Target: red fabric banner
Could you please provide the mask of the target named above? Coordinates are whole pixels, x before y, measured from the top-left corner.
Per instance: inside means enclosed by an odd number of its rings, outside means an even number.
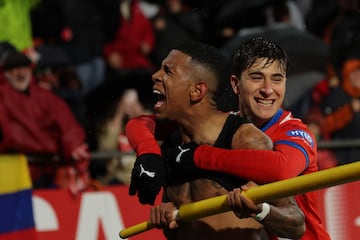
[[[146,206],[139,204],[137,198],[128,196],[128,186],[115,186],[113,187],[106,187],[100,191],[94,192],[86,192],[77,196],[72,196],[68,191],[62,190],[37,190],[33,192],[33,200],[35,220],[39,240],[61,240],[65,239],[72,240],[92,240],[121,239],[118,235],[119,231],[123,229],[145,221],[149,218],[149,212],[150,206]],[[325,226],[333,239],[340,240],[350,240],[357,239],[360,234],[360,205],[356,203],[360,197],[360,181],[337,186],[318,191],[319,195],[319,212],[323,220]],[[166,240],[160,229],[153,229],[146,232],[142,233],[130,238],[132,240]],[[159,202],[160,198],[156,200]]]

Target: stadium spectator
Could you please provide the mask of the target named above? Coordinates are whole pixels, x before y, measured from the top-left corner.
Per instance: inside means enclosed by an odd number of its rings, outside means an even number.
[[[155,47],[151,56],[152,61],[155,66],[160,66],[162,61],[173,47],[178,45],[186,40],[201,40],[204,28],[202,20],[199,14],[196,10],[185,4],[183,0],[166,0],[164,5],[156,16],[152,18],[152,22],[156,40],[155,43]]]
[[[138,98],[138,92],[134,89],[129,89],[124,91],[121,97],[113,104],[114,106],[108,108],[107,114],[104,115],[96,128],[97,136],[97,151],[121,151],[125,155],[119,157],[104,159],[104,162],[100,163],[93,163],[97,166],[94,170],[98,172],[91,173],[105,185],[114,184],[130,184],[131,171],[135,158],[132,154],[125,154],[127,153],[132,153],[133,150],[129,143],[126,135],[125,134],[125,126],[128,120],[143,114],[146,112],[142,104]]]
[[[30,59],[20,52],[14,51],[9,51],[4,53],[3,60],[1,63],[1,76],[3,80],[0,87],[0,108],[2,113],[0,117],[1,140],[0,145],[0,151],[3,153],[9,153],[14,152],[26,154],[30,163],[30,171],[34,187],[36,188],[56,186],[70,189],[72,193],[77,193],[87,187],[90,181],[88,167],[90,161],[90,157],[85,140],[85,132],[75,119],[68,106],[63,100],[51,92],[39,87],[34,83],[32,73],[32,63]]]
[[[360,117],[360,43],[355,43],[348,46],[348,52],[344,63],[342,66],[342,71],[339,86],[332,88],[327,97],[322,102],[322,106],[325,117],[323,122],[324,130],[330,134],[331,139],[357,139],[360,135],[360,129],[359,125]],[[335,152],[340,165],[360,160],[359,158],[360,154],[360,150],[353,148],[352,149],[336,150]]]
[[[30,10],[38,4],[40,0],[31,0],[27,1],[17,0],[2,0],[0,3],[0,26],[1,32],[0,37],[0,41],[6,41],[13,45],[17,50],[22,51],[33,48],[31,25]]]
[[[123,71],[141,69],[149,70],[153,68],[149,57],[154,46],[155,41],[154,34],[150,20],[140,11],[138,0],[120,0],[115,3],[117,3],[116,9],[120,9],[117,13],[118,16],[119,26],[113,39],[105,45],[104,52],[107,65],[112,69]]]
[[[42,56],[44,63],[42,64],[48,66],[59,57],[62,50],[68,59],[69,63],[74,67],[82,83],[82,93],[86,95],[96,88],[105,78],[105,62],[103,56],[103,48],[105,44],[110,38],[115,30],[109,21],[107,12],[112,6],[108,3],[112,1],[82,0],[73,1],[71,0],[43,0],[36,8],[32,10],[31,15],[33,29],[34,41],[36,44],[36,48]]]

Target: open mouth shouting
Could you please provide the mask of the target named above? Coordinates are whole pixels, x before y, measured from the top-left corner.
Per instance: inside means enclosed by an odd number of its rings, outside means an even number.
[[[154,106],[154,110],[156,111],[158,110],[164,105],[165,101],[165,94],[164,94],[158,90],[154,88],[153,93],[154,94],[156,98],[156,102]]]

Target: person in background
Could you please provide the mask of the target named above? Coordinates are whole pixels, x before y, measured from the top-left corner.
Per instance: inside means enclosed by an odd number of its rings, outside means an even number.
[[[321,102],[323,114],[325,115],[322,124],[325,132],[329,133],[331,139],[357,139],[360,135],[360,126],[359,128],[360,115],[360,43],[355,43],[347,47],[348,50],[342,68],[339,86],[332,88],[328,95]],[[354,148],[344,150],[340,149],[335,151],[340,165],[360,160],[360,150]]]
[[[195,9],[188,5],[182,0],[166,0],[157,15],[154,16],[151,20],[155,35],[155,46],[151,56],[152,61],[155,66],[160,66],[162,61],[171,49],[186,40],[201,40],[203,33],[204,26],[199,14]]]
[[[84,124],[85,114],[86,110],[85,99],[82,93],[82,82],[79,76],[74,68],[70,66],[49,66],[39,67],[37,66],[34,71],[34,79],[37,85],[42,88],[46,89],[54,93],[65,101],[72,111],[78,122],[82,125]]]
[[[110,16],[107,11],[112,11],[113,6],[109,6],[111,1],[83,0],[71,1],[73,0],[42,0],[31,12],[32,27],[35,49],[40,53],[39,65],[52,65],[56,61],[64,61],[63,55],[66,59],[66,64],[72,65],[78,76],[81,81],[82,86],[81,93],[85,96],[89,94],[102,84],[105,77],[105,63],[103,55],[103,48],[106,42],[112,37],[113,27],[107,16]]]
[[[68,106],[63,100],[48,90],[43,89],[37,86],[33,80],[32,69],[32,63],[29,58],[20,52],[16,51],[8,51],[3,54],[3,61],[1,62],[0,109],[1,113],[0,118],[0,153],[22,153],[26,155],[29,161],[31,178],[32,178],[34,188],[55,187],[69,188],[74,195],[87,187],[90,182],[88,168],[90,161],[90,154],[87,149],[86,138],[84,130],[76,120]]]
[[[118,16],[119,26],[116,31],[115,36],[110,42],[106,43],[103,50],[104,50],[105,59],[107,64],[110,69],[121,71],[137,70],[149,70],[153,67],[149,57],[155,43],[154,33],[150,21],[140,10],[138,0],[122,0],[116,1],[118,5],[116,9],[119,9]]]
[[[1,27],[0,41],[6,41],[15,47],[18,51],[22,51],[29,50],[33,49],[32,34],[32,25],[30,15],[31,9],[35,7],[41,0],[31,0],[27,1],[17,0],[2,0],[0,3],[0,29]]]
[[[105,185],[120,184],[130,184],[131,172],[135,159],[134,155],[128,153],[133,153],[133,149],[131,147],[125,134],[125,126],[128,120],[132,118],[147,113],[138,97],[138,92],[134,89],[126,89],[118,100],[113,103],[113,107],[109,107],[108,112],[101,121],[99,121],[97,128],[97,151],[119,151],[124,154],[121,156],[107,159],[100,163],[93,163],[97,166],[94,170],[98,171],[95,174],[97,179]],[[99,171],[103,168],[103,172]]]
[[[110,0],[113,7],[109,13],[110,17],[117,26],[115,32],[114,37],[107,42],[103,49],[104,56],[106,63],[106,78],[104,82],[88,99],[93,98],[100,98],[100,102],[109,97],[110,93],[114,94],[115,98],[119,97],[127,89],[134,89],[139,93],[139,98],[145,106],[152,98],[152,94],[150,90],[151,83],[149,80],[154,69],[150,57],[154,47],[155,41],[154,33],[150,19],[146,17],[140,8],[138,0]],[[99,101],[97,99],[95,104],[90,103],[90,108],[97,105]],[[103,108],[103,103],[100,107]],[[99,96],[98,94],[106,96]]]
[[[324,124],[324,115],[321,110],[322,109],[318,106],[312,106],[307,113],[304,118],[304,123],[308,126],[309,130],[313,133],[317,141],[325,140],[330,140],[330,134],[326,132],[325,133]],[[338,161],[335,154],[333,150],[329,149],[318,149],[317,159],[318,169],[321,170],[330,168],[335,167],[338,165]]]

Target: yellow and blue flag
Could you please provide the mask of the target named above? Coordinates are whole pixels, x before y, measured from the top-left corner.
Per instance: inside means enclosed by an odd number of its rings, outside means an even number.
[[[0,240],[17,240],[19,239],[36,240],[36,232],[32,204],[32,184],[26,157],[20,154],[9,154],[7,155],[0,155],[0,232]]]

